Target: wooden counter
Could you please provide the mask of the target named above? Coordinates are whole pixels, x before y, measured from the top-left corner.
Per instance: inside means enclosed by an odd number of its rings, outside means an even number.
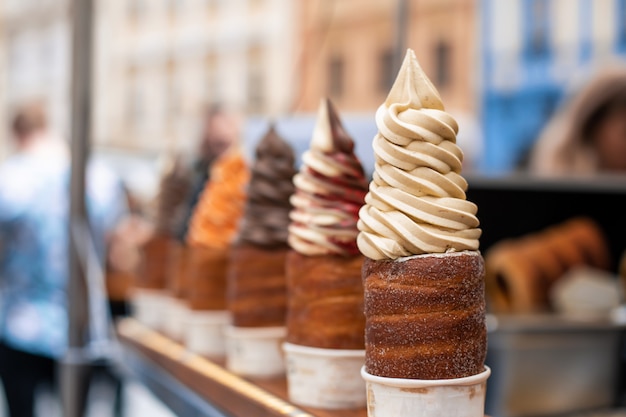
[[[150,372],[153,380],[160,388],[156,394],[168,404],[165,397],[171,394],[172,386],[180,385],[180,392],[190,391],[188,394],[180,394],[174,402],[179,403],[172,407],[181,410],[190,405],[180,402],[196,402],[193,415],[245,417],[367,417],[366,409],[330,411],[292,405],[288,400],[286,381],[284,377],[272,379],[257,380],[243,378],[231,373],[220,364],[189,352],[183,346],[152,330],[131,318],[126,318],[118,322],[117,326],[119,338],[126,355],[131,357],[131,371],[137,371],[141,368]],[[186,395],[190,400],[184,400]],[[166,382],[172,380],[170,384]]]

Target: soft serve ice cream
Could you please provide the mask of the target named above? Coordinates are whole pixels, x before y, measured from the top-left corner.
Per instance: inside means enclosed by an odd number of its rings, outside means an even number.
[[[206,184],[190,221],[189,231],[187,235],[187,243],[192,246],[204,247],[223,251],[229,247],[236,234],[239,222],[242,216],[246,197],[246,189],[249,178],[249,171],[246,163],[239,151],[233,150],[228,152],[220,157],[213,167],[210,181]]]
[[[485,381],[491,372],[484,366],[487,344],[484,287],[484,261],[478,249],[481,232],[476,214],[477,206],[466,200],[467,183],[460,175],[463,155],[456,143],[457,123],[445,110],[439,95],[418,64],[414,52],[409,50],[394,84],[385,102],[377,111],[376,118],[379,134],[374,138],[375,170],[365,204],[360,211],[358,247],[366,257],[362,268],[365,326],[365,365],[360,375],[367,381],[368,417],[409,417],[417,410],[425,417],[453,416],[484,417]]]
[[[256,157],[252,170],[251,180],[248,186],[248,198],[239,238],[239,242],[252,244],[267,248],[286,245],[288,236],[289,214],[291,207],[289,200],[294,191],[293,177],[296,172],[294,166],[295,158],[293,150],[290,145],[281,138],[272,125],[256,148]]]
[[[299,173],[294,178],[296,192],[290,200],[294,208],[290,215],[292,223],[289,228],[289,243],[293,249],[304,255],[333,255],[348,256],[360,253],[356,245],[358,210],[362,206],[367,189],[367,184],[362,166],[354,153],[354,142],[344,129],[334,108],[329,100],[323,100],[320,106],[316,125],[309,150],[304,153],[302,166]]]
[[[395,259],[412,255],[478,249],[481,232],[476,214],[477,206],[466,200],[467,183],[461,175],[463,153],[456,144],[457,124],[453,117],[445,111],[440,96],[419,65],[413,51],[409,50],[394,84],[386,100],[377,110],[376,121],[379,132],[374,139],[373,144],[376,161],[375,170],[365,204],[360,211],[358,246],[362,253],[371,259]]]

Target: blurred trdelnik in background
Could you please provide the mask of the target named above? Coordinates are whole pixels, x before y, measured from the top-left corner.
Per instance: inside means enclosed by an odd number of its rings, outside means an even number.
[[[255,121],[304,115],[309,125],[320,97],[327,96],[343,111],[350,132],[374,132],[372,115],[389,87],[397,65],[398,44],[414,48],[425,70],[439,88],[449,111],[462,122],[458,140],[466,155],[466,168],[500,175],[523,167],[541,130],[572,89],[585,82],[596,70],[626,55],[626,0],[418,0],[374,1],[340,0],[99,0],[96,5],[94,142],[99,155],[107,158],[149,195],[156,188],[155,161],[165,150],[191,151],[199,134],[202,109],[211,103],[223,102],[243,110],[249,118],[250,132],[261,132]],[[45,101],[53,128],[66,138],[69,126],[70,56],[69,0],[28,1],[0,0],[0,125],[6,126],[7,114],[19,104],[33,98]],[[7,130],[0,131],[0,157],[8,154]],[[370,136],[356,134],[357,149],[369,146]],[[305,149],[306,137],[294,140],[296,151]],[[247,134],[246,141],[257,140],[260,135]],[[363,157],[367,171],[374,162]]]

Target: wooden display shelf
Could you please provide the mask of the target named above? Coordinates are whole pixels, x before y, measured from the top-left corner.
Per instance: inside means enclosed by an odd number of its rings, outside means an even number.
[[[157,367],[178,382],[215,408],[213,413],[206,411],[205,415],[244,417],[254,416],[265,417],[367,417],[366,408],[352,410],[324,410],[298,406],[291,404],[288,399],[286,381],[284,377],[269,379],[249,379],[238,376],[228,371],[220,364],[190,352],[182,345],[149,328],[132,318],[126,318],[119,321],[117,327],[119,338],[124,348],[145,359],[153,366]],[[162,374],[155,379],[164,379],[168,377]]]

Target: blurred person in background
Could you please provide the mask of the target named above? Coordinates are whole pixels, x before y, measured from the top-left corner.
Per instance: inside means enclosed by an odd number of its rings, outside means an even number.
[[[531,152],[528,167],[531,173],[546,176],[605,174],[626,174],[626,66],[609,66],[598,73],[567,97],[563,105],[549,122],[541,133]]]
[[[56,361],[66,353],[68,333],[68,306],[67,293],[68,273],[69,192],[70,156],[66,143],[51,133],[43,106],[38,103],[29,103],[18,109],[11,125],[17,152],[8,158],[0,168],[0,292],[2,299],[0,303],[0,373],[11,417],[28,417],[34,415],[35,391],[43,384],[49,384],[54,390],[56,379]],[[96,249],[104,260],[106,236],[126,210],[121,187],[116,177],[102,165],[90,163],[87,170],[86,204]]]
[[[241,122],[235,113],[218,104],[212,104],[204,113],[201,123],[200,138],[198,146],[198,154],[194,163],[192,176],[191,191],[188,202],[188,206],[181,227],[179,237],[182,241],[187,233],[189,220],[199,199],[199,197],[209,179],[212,165],[230,146],[235,138],[239,138],[241,134],[240,130],[241,126]]]

